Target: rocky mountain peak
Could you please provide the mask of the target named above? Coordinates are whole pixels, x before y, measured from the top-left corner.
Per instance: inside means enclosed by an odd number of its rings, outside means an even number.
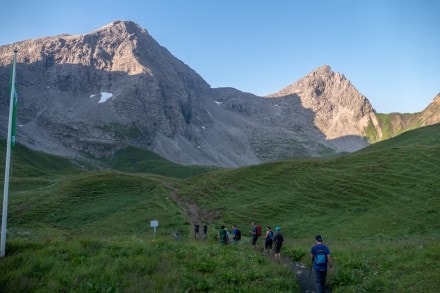
[[[334,73],[329,65],[322,65],[314,70],[310,73],[308,74],[317,74],[321,75],[328,74],[334,74]]]
[[[142,34],[146,33],[146,30],[142,28],[137,24],[131,21],[125,21],[117,20],[102,27],[92,32],[93,33],[102,33],[119,34],[117,35],[126,34],[133,34],[135,35]]]
[[[440,93],[435,96],[437,97],[434,97],[432,104],[434,104],[440,106]]]
[[[420,114],[419,120],[421,125],[426,126],[424,125],[429,125],[437,123],[439,123],[440,119],[440,92],[433,100]]]
[[[365,130],[371,122],[377,128],[378,124],[375,116],[375,112],[368,99],[359,92],[344,75],[333,71],[330,66],[324,65],[314,70],[296,82],[273,94],[267,97],[280,97],[293,95],[297,95],[300,99],[302,104],[305,108],[310,109],[315,113],[315,125],[326,135],[327,139],[333,139],[338,137],[351,135],[356,136],[365,136]]]

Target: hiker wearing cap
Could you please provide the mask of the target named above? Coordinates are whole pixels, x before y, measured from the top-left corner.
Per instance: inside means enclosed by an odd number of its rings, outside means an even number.
[[[332,271],[332,260],[330,254],[330,250],[327,246],[323,244],[323,239],[321,235],[316,235],[315,238],[316,243],[311,249],[311,256],[313,264],[313,268],[315,272],[315,281],[317,288],[317,293],[325,292],[326,280],[328,267]]]
[[[279,259],[281,258],[280,253],[282,245],[284,241],[283,235],[281,233],[281,228],[278,226],[276,226],[275,231],[276,229],[276,233],[273,239],[274,245],[274,254],[275,258]]]

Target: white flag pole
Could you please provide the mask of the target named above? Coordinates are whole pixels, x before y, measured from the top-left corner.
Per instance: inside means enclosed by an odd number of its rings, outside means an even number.
[[[8,199],[9,186],[10,168],[11,144],[12,124],[12,120],[13,106],[15,94],[15,79],[16,63],[16,59],[17,49],[14,50],[13,64],[11,84],[10,103],[9,119],[8,126],[7,147],[5,168],[4,187],[3,205],[2,216],[1,236],[0,257],[4,257],[6,249],[6,231],[7,221]]]

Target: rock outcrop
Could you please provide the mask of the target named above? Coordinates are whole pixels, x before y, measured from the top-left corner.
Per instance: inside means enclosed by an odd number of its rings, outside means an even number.
[[[314,122],[320,131],[330,140],[351,136],[361,138],[365,137],[365,132],[368,126],[372,125],[376,130],[380,131],[374,110],[368,99],[361,94],[359,92],[343,74],[333,72],[329,66],[325,65],[316,69],[300,80],[276,93],[268,97],[276,97],[292,95],[298,95],[304,108],[312,110],[315,115]],[[337,148],[353,151],[361,145],[354,143],[352,150],[345,142]]]
[[[420,126],[425,126],[440,123],[440,94],[438,94],[433,100],[420,114],[418,118],[418,124],[420,124]]]

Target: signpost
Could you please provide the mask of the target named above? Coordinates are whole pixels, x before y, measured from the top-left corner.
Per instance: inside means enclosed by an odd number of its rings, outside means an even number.
[[[159,224],[158,220],[152,220],[150,226],[153,228],[154,232],[154,237],[155,239],[156,229],[159,225]]]

